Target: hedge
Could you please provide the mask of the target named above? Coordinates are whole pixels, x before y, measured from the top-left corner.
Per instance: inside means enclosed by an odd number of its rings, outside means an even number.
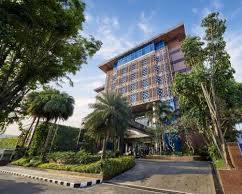
[[[121,156],[123,157],[113,158],[107,159],[103,161],[99,161],[88,164],[81,164],[83,165],[75,164],[61,165],[53,162],[40,164],[35,163],[37,168],[48,169],[61,170],[78,172],[83,173],[94,173],[99,174],[97,173],[102,173],[104,179],[109,179],[131,168],[135,165],[135,161],[134,157],[130,156]],[[18,160],[13,162],[12,163],[12,164],[24,166],[31,166],[31,160],[27,158],[22,158]],[[32,161],[32,166],[34,166],[33,163]]]
[[[121,156],[123,157],[113,158],[105,160],[102,169],[103,167],[103,178],[105,179],[109,179],[128,170],[135,166],[135,158],[132,156]]]

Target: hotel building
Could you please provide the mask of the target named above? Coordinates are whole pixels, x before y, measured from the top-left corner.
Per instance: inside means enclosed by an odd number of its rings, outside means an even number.
[[[184,62],[184,56],[181,50],[181,43],[185,36],[185,29],[183,24],[181,24],[144,42],[110,59],[99,66],[99,67],[106,75],[105,85],[95,89],[96,92],[107,91],[115,91],[123,95],[129,103],[133,112],[145,112],[148,103],[152,103],[160,100],[169,102],[172,107],[177,108],[175,97],[172,93],[171,88],[175,72],[185,72],[189,71]]]

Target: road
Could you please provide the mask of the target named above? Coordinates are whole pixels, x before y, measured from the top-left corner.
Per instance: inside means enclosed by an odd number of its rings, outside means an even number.
[[[156,192],[150,191],[131,188],[123,186],[119,186],[107,184],[103,184],[92,186],[92,187],[76,189],[65,187],[58,185],[51,184],[40,182],[39,181],[23,177],[16,176],[5,174],[0,173],[0,193],[3,194],[75,194],[80,193],[101,194],[103,193],[108,194],[124,194],[122,193],[129,194],[147,194],[158,193]]]

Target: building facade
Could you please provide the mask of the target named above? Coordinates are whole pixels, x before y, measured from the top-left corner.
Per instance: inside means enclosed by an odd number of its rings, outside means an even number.
[[[115,91],[123,95],[127,100],[134,111],[144,110],[147,104],[153,102],[160,100],[169,102],[171,106],[176,107],[175,97],[173,95],[171,90],[174,74],[177,72],[185,72],[189,71],[184,62],[184,56],[181,50],[181,42],[185,37],[185,29],[183,23],[171,29],[166,32],[154,37],[115,57],[100,65],[99,67],[106,75],[105,85],[96,89],[95,92],[108,91]]]
[[[185,37],[185,29],[183,24],[181,24],[163,33],[162,33],[134,47],[117,56],[110,59],[99,66],[99,67],[106,75],[105,85],[95,89],[97,93],[104,91],[108,92],[113,91],[120,93],[125,97],[131,107],[133,113],[138,113],[139,116],[134,120],[144,126],[148,124],[147,119],[144,115],[147,110],[147,105],[159,101],[167,101],[175,110],[177,107],[176,99],[172,92],[172,84],[175,73],[180,72],[188,72],[189,70],[184,62],[184,56],[181,50],[181,44]],[[136,129],[131,125],[127,132],[129,132],[136,135],[129,135],[128,140],[126,145],[130,145],[134,148],[137,142],[139,137],[143,137],[139,141],[143,143],[148,142],[143,139],[148,137],[143,130]]]

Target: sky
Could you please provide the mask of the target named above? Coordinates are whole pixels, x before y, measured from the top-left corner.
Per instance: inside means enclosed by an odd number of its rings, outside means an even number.
[[[72,88],[68,83],[62,85],[62,87],[54,86],[60,90],[66,92],[75,98],[75,108],[73,116],[66,121],[59,123],[71,126],[80,127],[83,118],[91,111],[88,107],[89,104],[95,101],[95,94],[94,89],[104,84],[105,80],[105,73],[100,70],[98,66],[108,59],[113,57],[143,41],[163,32],[170,28],[175,26],[180,23],[185,23],[186,35],[192,35],[203,36],[203,31],[200,25],[202,18],[212,11],[219,11],[222,18],[227,19],[227,29],[225,35],[225,39],[227,42],[227,50],[231,57],[231,63],[236,71],[235,80],[242,82],[242,25],[241,21],[242,15],[242,0],[232,0],[228,1],[216,0],[185,0],[187,1],[175,0],[164,1],[158,0],[85,0],[86,8],[85,13],[86,21],[83,27],[83,33],[85,36],[90,35],[94,36],[96,39],[101,40],[103,44],[101,49],[97,52],[95,56],[88,60],[88,63],[83,65],[80,71],[70,77],[75,84]],[[12,125],[7,130],[5,134],[15,135],[19,135],[16,125]]]

